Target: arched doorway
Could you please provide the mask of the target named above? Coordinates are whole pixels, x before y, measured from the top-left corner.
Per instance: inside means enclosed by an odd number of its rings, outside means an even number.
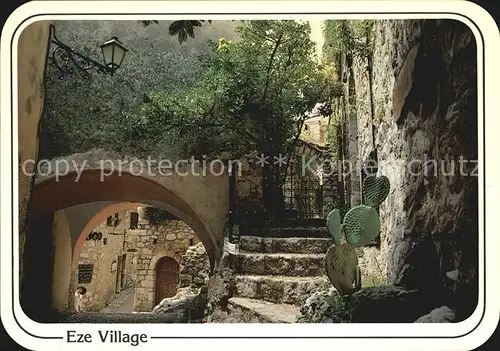
[[[176,260],[170,257],[163,257],[157,262],[156,269],[155,298],[155,306],[165,298],[175,296],[177,292],[177,285],[179,281],[179,265]]]

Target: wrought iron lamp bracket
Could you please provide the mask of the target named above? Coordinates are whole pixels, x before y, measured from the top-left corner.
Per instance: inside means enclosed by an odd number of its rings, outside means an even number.
[[[75,73],[75,68],[82,73],[86,78],[90,77],[89,71],[94,69],[97,73],[101,73],[113,75],[114,70],[105,66],[94,60],[74,50],[59,40],[55,34],[55,27],[52,23],[50,26],[50,37],[51,43],[55,46],[49,57],[50,62],[61,74],[61,78],[66,74],[71,74]]]

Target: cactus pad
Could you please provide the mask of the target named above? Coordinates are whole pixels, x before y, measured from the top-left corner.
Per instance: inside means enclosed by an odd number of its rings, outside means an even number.
[[[363,182],[364,204],[370,206],[376,208],[386,199],[389,193],[390,189],[390,183],[388,177],[384,176],[377,177],[373,175],[368,175]]]
[[[333,238],[335,245],[340,245],[341,243],[341,219],[340,212],[338,209],[334,209],[327,215],[326,225],[329,232]]]
[[[330,281],[340,294],[341,295],[348,295],[353,293],[356,289],[358,285],[358,278],[359,274],[358,259],[355,251],[353,247],[347,244],[343,244],[339,246],[332,246],[328,249],[325,262],[327,275]]]
[[[372,207],[363,205],[359,205],[351,209],[346,215],[344,219],[344,230],[347,243],[356,247],[366,245],[375,239],[380,232],[380,220],[377,211]]]

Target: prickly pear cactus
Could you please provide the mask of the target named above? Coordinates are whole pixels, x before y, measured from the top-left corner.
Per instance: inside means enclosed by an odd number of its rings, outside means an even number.
[[[342,223],[342,219],[346,216],[345,215],[349,210],[350,208],[348,206],[344,205],[340,205],[335,208],[338,209],[340,215],[341,221]]]
[[[376,210],[372,207],[364,205],[360,205],[351,209],[346,215],[344,219],[344,231],[347,243],[355,247],[366,245],[374,240],[380,232],[380,222],[379,215]]]
[[[371,207],[378,208],[381,203],[386,199],[389,193],[390,189],[390,184],[389,179],[385,176],[376,177],[375,175],[368,175],[363,182],[364,204]]]
[[[340,211],[338,209],[334,209],[328,214],[327,219],[327,223],[326,225],[329,232],[332,235],[335,245],[340,245],[341,243],[341,234],[342,230],[341,219]]]
[[[327,250],[325,263],[327,275],[330,281],[341,295],[349,295],[356,291],[358,287],[358,278],[359,274],[358,259],[355,251],[353,247],[347,244],[343,244],[338,246],[332,246]]]

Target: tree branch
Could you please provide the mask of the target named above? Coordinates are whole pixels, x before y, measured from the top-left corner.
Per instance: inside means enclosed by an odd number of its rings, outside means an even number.
[[[264,103],[266,96],[270,81],[270,75],[273,61],[276,54],[277,50],[281,43],[281,40],[284,34],[282,30],[276,42],[275,46],[271,55],[267,69],[266,76],[266,81],[263,93],[262,100]]]

